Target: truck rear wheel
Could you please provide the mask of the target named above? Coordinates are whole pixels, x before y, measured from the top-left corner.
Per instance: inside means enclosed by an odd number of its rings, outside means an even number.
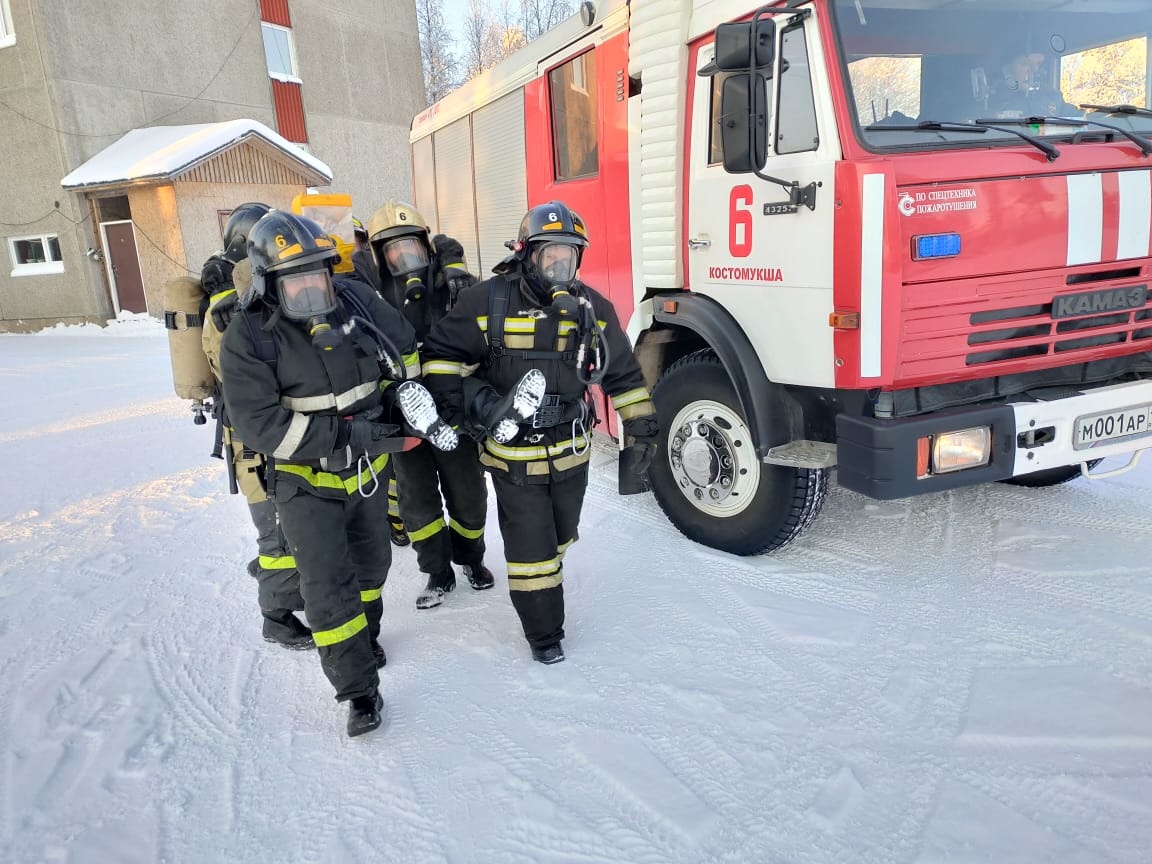
[[[1063,484],[1081,476],[1080,464],[1065,466],[1036,472],[1006,479],[1002,481],[1007,484],[1030,488],[1043,488]],[[1090,471],[1103,460],[1097,459],[1086,462]]]
[[[653,392],[661,425],[662,446],[649,472],[655,498],[671,522],[690,540],[737,555],[753,555],[776,551],[791,542],[810,524],[821,508],[827,491],[828,471],[768,465],[757,458],[751,432],[742,414],[737,394],[719,358],[708,349],[683,357],[666,370]]]

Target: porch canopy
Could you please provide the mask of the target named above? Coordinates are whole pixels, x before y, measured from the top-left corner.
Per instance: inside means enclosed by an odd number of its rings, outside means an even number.
[[[134,129],[65,176],[60,183],[64,189],[87,192],[108,188],[166,183],[175,181],[281,183],[299,184],[307,187],[329,185],[334,177],[329,166],[259,122],[247,118],[217,123],[174,126],[158,126]]]

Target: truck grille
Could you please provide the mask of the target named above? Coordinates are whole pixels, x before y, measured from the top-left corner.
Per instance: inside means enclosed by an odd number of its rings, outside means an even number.
[[[1054,298],[1085,291],[1141,288],[1150,281],[1142,266],[1118,271],[1070,274],[1066,272],[1018,274],[928,283],[905,283],[902,333],[895,379],[897,384],[931,379],[957,381],[1024,372],[1152,351],[1152,293],[1141,307],[1126,309],[1087,307],[1086,314],[1052,318]]]
[[[964,361],[968,367],[1001,361],[1057,354],[1152,339],[1152,326],[1138,326],[1144,322],[1152,322],[1152,308],[1148,308],[1051,321],[1051,303],[979,312],[970,314],[969,323],[974,327],[993,323],[1012,326],[976,330],[967,337],[968,345],[982,349],[967,353]],[[1043,315],[1047,320],[1036,321]]]

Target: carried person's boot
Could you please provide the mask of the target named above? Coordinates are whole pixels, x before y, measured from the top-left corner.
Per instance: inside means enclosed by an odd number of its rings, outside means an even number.
[[[378,691],[374,691],[368,695],[354,698],[349,701],[349,713],[347,723],[347,733],[349,737],[355,737],[374,730],[380,726],[382,721],[381,712],[383,708],[383,700]]]
[[[532,655],[534,660],[546,665],[550,665],[561,662],[566,658],[560,641],[549,645],[532,647]]]
[[[416,435],[427,440],[436,448],[443,451],[452,451],[458,446],[459,439],[455,430],[439,416],[432,394],[421,384],[415,381],[405,381],[397,386],[396,397],[401,411],[407,423]]]
[[[506,444],[520,433],[520,425],[533,416],[544,402],[545,391],[547,384],[544,373],[537,369],[530,369],[516,382],[516,386],[501,396],[495,387],[487,386],[479,389],[472,398],[469,414],[471,421],[480,426],[499,444]]]
[[[416,602],[417,609],[428,609],[441,605],[444,594],[453,591],[456,585],[455,573],[449,565],[443,572],[430,575],[425,589],[418,596]]]
[[[494,584],[494,577],[491,571],[481,561],[475,563],[462,565],[463,573],[472,588],[477,591],[486,590],[492,588]]]
[[[371,646],[377,669],[385,667],[388,659],[387,658],[384,650],[378,640],[373,640]]]
[[[390,541],[393,546],[400,547],[405,547],[410,545],[411,541],[402,523],[390,523]]]
[[[263,625],[262,634],[265,641],[280,645],[291,650],[305,650],[315,647],[311,630],[290,611],[284,610],[279,612],[263,613]]]

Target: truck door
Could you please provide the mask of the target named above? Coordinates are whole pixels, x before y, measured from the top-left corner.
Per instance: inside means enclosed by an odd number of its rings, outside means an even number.
[[[828,387],[834,386],[833,332],[828,322],[832,311],[834,170],[840,151],[816,16],[807,13],[777,17],[777,71],[768,82],[768,159],[762,173],[799,183],[802,188],[814,184],[814,207],[787,208],[788,190],[752,175],[727,173],[723,167],[720,144],[722,86],[728,72],[694,79],[690,101],[687,210],[685,222],[686,268],[691,290],[715,298],[737,319],[753,343],[771,380],[781,383]],[[702,69],[714,56],[711,42],[696,45],[695,69]]]

